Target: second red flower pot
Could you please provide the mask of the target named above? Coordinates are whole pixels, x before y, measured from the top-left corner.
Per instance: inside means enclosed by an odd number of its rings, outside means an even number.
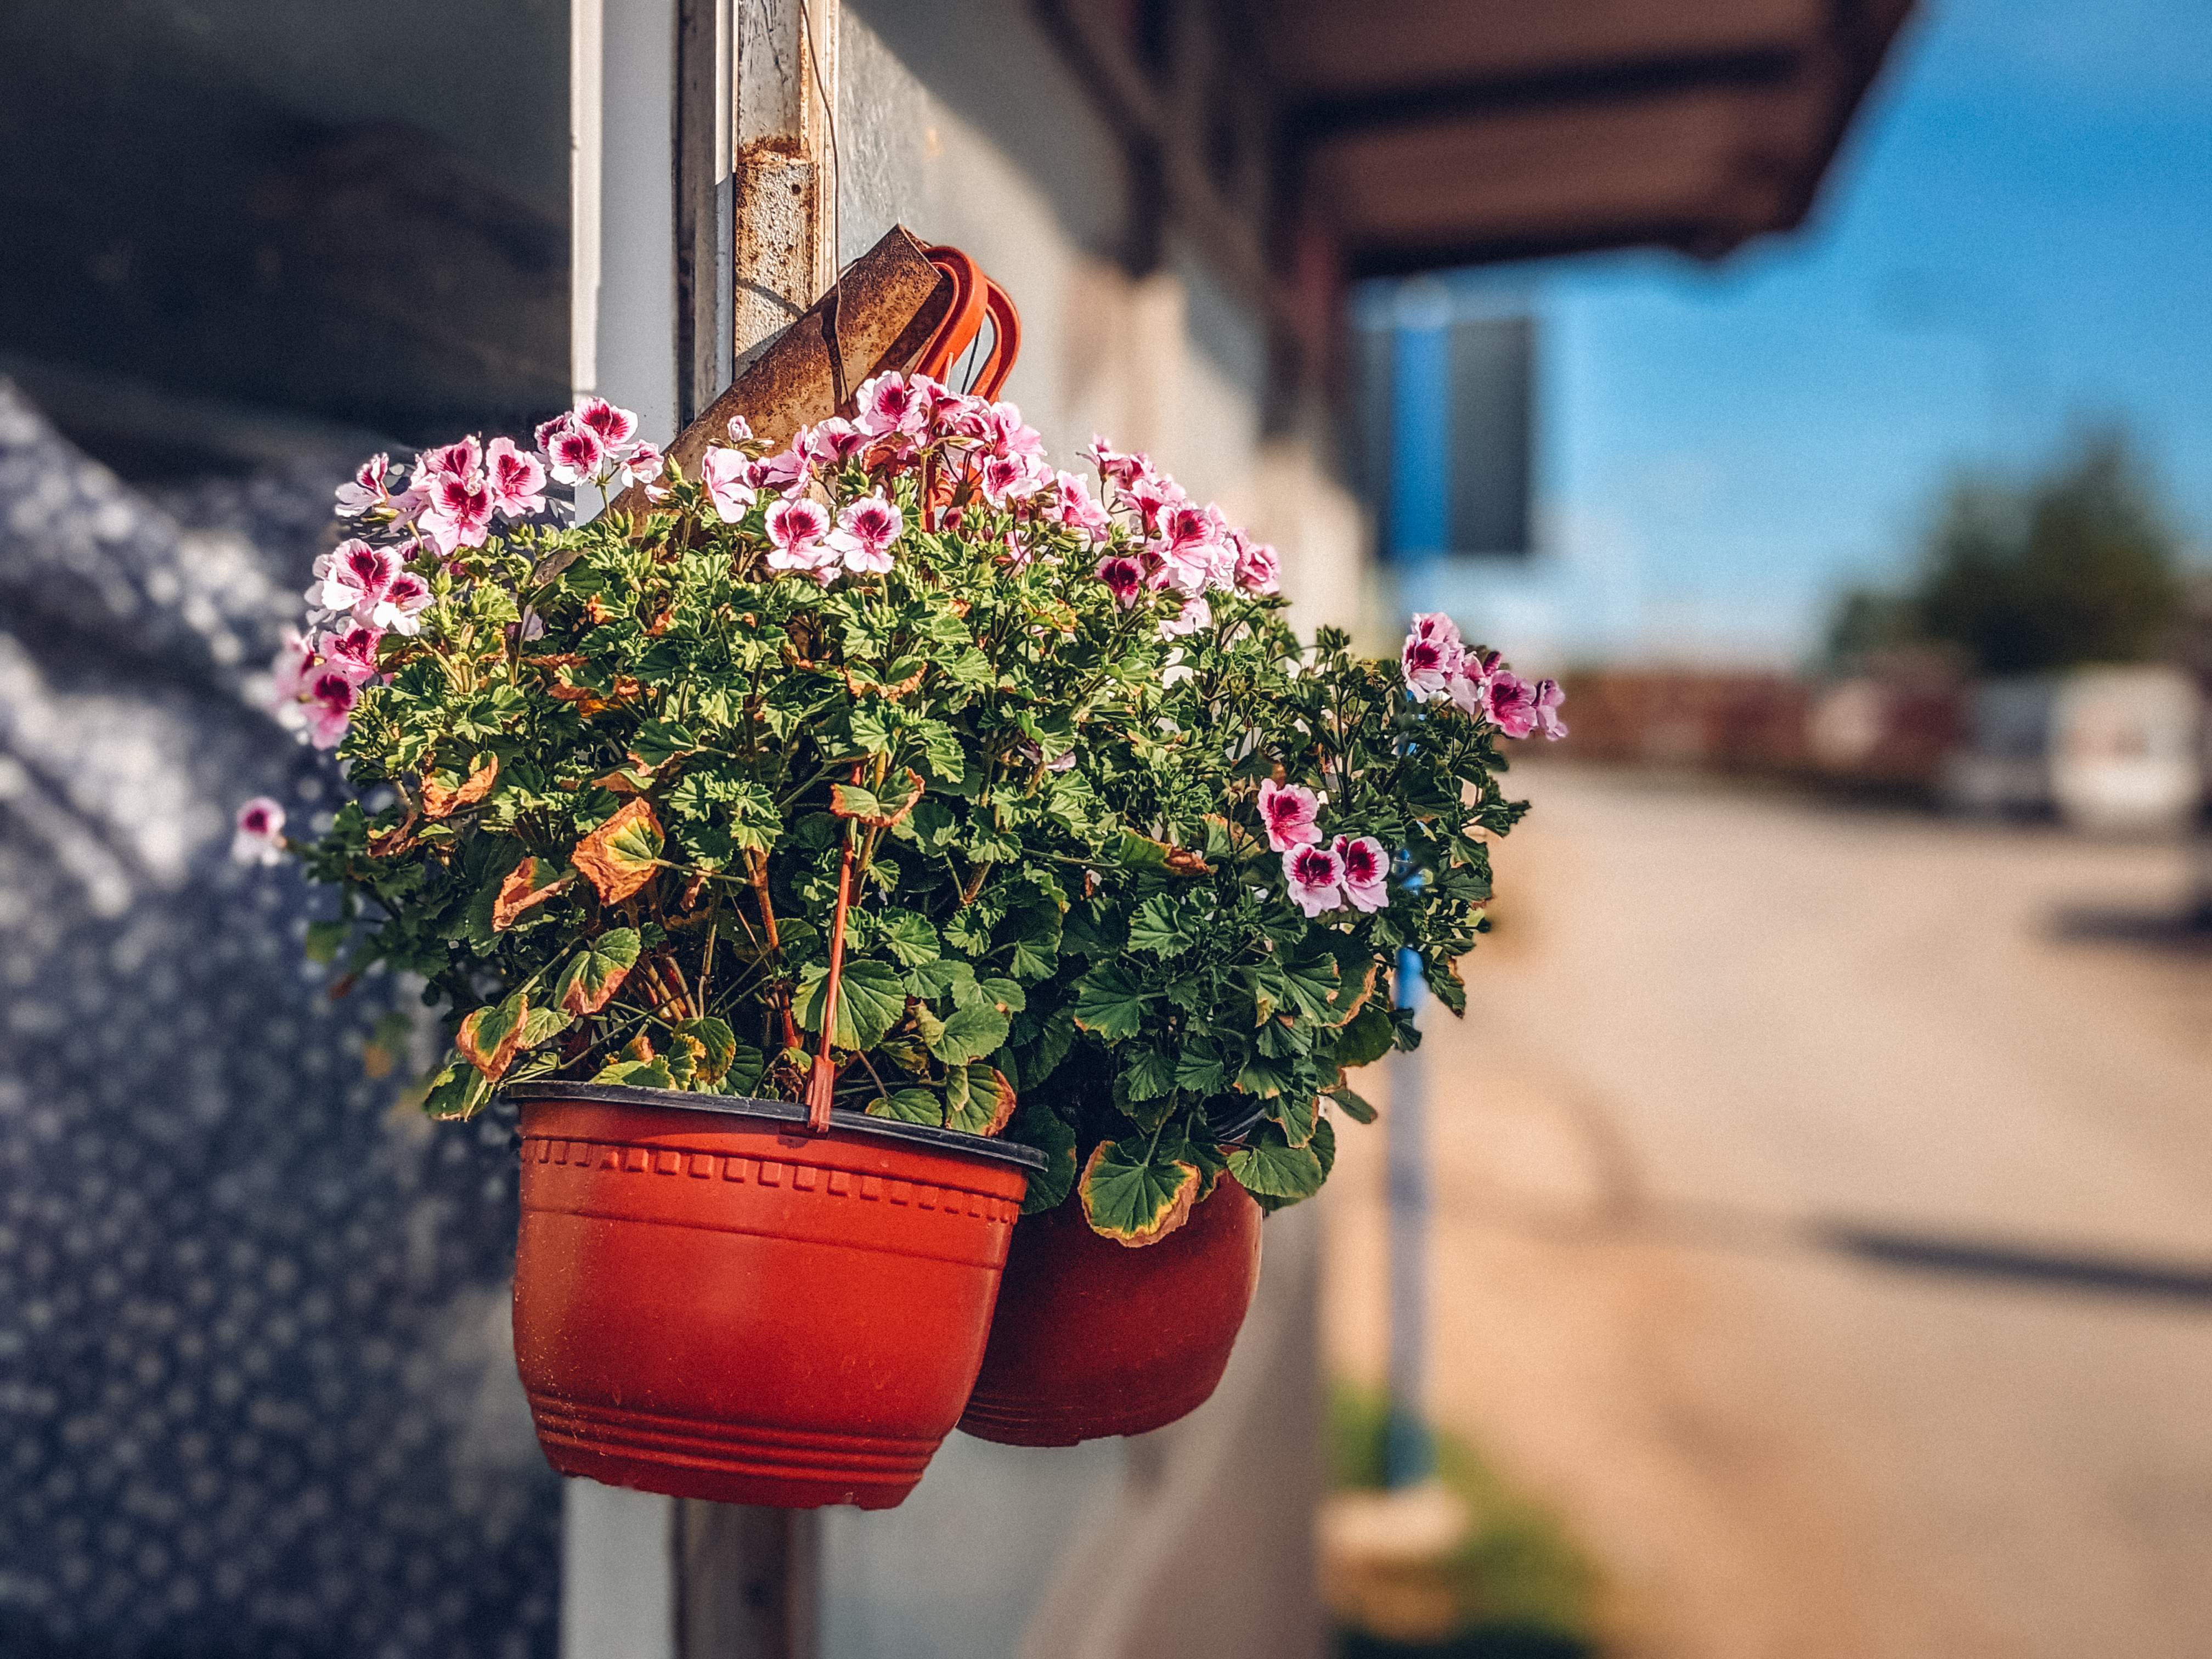
[[[964,1432],[1001,1443],[1057,1447],[1101,1437],[1142,1433],[1180,1419],[1210,1397],[1222,1376],[1257,1283],[1261,1257],[1259,1206],[1232,1177],[1225,1175],[1183,1226],[1155,1245],[1130,1249],[1091,1231],[1077,1201],[1023,1219],[1015,1231],[982,1368],[958,1425]]]
[[[661,1493],[752,1505],[892,1507],[910,1492],[963,1407],[981,1359],[1002,1267],[1036,1153],[1014,1144],[839,1112],[828,1135],[805,1134],[804,1106],[601,1085],[539,1083],[508,1091],[522,1105],[522,1214],[514,1296],[516,1357],[543,1449],[556,1471]]]

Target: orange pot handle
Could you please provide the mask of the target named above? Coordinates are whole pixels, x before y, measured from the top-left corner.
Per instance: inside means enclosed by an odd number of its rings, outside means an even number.
[[[1021,340],[1018,313],[1005,289],[984,275],[974,259],[958,248],[939,245],[926,250],[927,258],[954,283],[954,297],[946,314],[915,365],[913,372],[943,380],[960,357],[973,345],[987,317],[994,328],[992,349],[978,373],[973,391],[988,400],[994,400],[1015,364]]]
[[[945,317],[914,366],[913,372],[942,380],[956,361],[973,343],[987,314],[986,279],[973,258],[957,248],[942,246],[927,248],[926,256],[954,283],[953,300]]]
[[[993,325],[994,337],[991,354],[979,375],[975,387],[976,394],[994,402],[1014,366],[1020,345],[1021,326],[1017,310],[1006,289],[987,277],[985,281],[985,307]]]

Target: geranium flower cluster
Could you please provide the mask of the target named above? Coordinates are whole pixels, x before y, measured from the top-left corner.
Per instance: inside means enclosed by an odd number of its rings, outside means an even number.
[[[1525,680],[1504,665],[1496,653],[1469,653],[1451,618],[1441,612],[1415,614],[1401,653],[1401,668],[1409,690],[1423,701],[1447,700],[1471,717],[1489,720],[1508,738],[1523,738],[1536,732],[1553,741],[1566,737],[1569,730],[1558,716],[1565,695],[1554,679]]]
[[[1319,814],[1326,796],[1300,786],[1282,785],[1271,779],[1261,782],[1259,802],[1271,849],[1281,854],[1289,895],[1310,919],[1348,904],[1360,912],[1375,912],[1388,905],[1389,854],[1373,836],[1338,837],[1324,843],[1319,827]]]
[[[306,632],[291,634],[272,669],[271,713],[317,748],[329,749],[343,738],[362,687],[379,679],[379,650],[386,634],[413,635],[432,597],[428,574],[463,550],[484,545],[496,520],[528,520],[547,513],[546,479],[611,489],[658,480],[665,463],[659,449],[636,438],[636,416],[601,398],[590,398],[537,429],[534,453],[501,435],[484,444],[475,435],[418,453],[410,469],[395,465],[387,453],[373,456],[337,492],[337,516],[357,521],[367,534],[349,538],[315,561]]]
[[[1182,605],[1160,627],[1171,638],[1212,624],[1206,593],[1233,589],[1267,595],[1279,592],[1280,565],[1275,550],[1229,524],[1217,505],[1199,505],[1140,453],[1123,453],[1097,438],[1085,454],[1097,468],[1103,500],[1084,478],[1048,465],[1042,437],[1013,404],[957,392],[928,376],[887,373],[861,386],[853,418],[834,417],[799,430],[785,447],[771,455],[742,420],[732,422],[728,444],[708,451],[701,478],[719,515],[733,526],[758,518],[771,569],[805,574],[826,586],[842,574],[865,575],[889,571],[909,514],[893,498],[893,480],[917,477],[915,506],[929,527],[957,529],[979,512],[1006,514],[1007,557],[1018,562],[1032,556],[1033,528],[1045,525],[1080,534],[1099,555],[1094,571],[1126,609],[1146,594],[1171,590]]]

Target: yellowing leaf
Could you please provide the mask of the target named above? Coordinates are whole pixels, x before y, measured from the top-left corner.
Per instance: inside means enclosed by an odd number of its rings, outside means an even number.
[[[561,1008],[579,1018],[599,1012],[616,994],[640,954],[641,939],[635,929],[615,929],[584,943],[562,972],[556,988],[555,999]]]
[[[994,1068],[979,1064],[951,1068],[946,1081],[946,1101],[949,1110],[945,1121],[948,1127],[984,1136],[996,1136],[1006,1127],[1018,1103],[1011,1083]]]
[[[495,1083],[510,1066],[522,1042],[529,1006],[526,996],[519,991],[501,1003],[477,1008],[464,1019],[455,1038],[455,1049],[489,1081]]]
[[[499,763],[496,755],[488,757],[463,783],[451,790],[438,783],[434,775],[426,773],[422,781],[421,791],[424,811],[432,820],[446,817],[453,811],[481,801],[489,793],[498,777]]]
[[[588,878],[605,903],[617,903],[633,896],[651,879],[664,844],[662,830],[649,802],[633,798],[607,821],[585,837],[576,848],[572,862]]]
[[[1142,1139],[1101,1144],[1086,1162],[1078,1187],[1086,1218],[1094,1231],[1131,1249],[1152,1244],[1168,1236],[1188,1219],[1200,1188],[1200,1172],[1194,1163],[1164,1157]]]
[[[545,861],[526,857],[502,882],[494,902],[491,923],[495,933],[510,928],[525,911],[551,898],[565,890],[574,878],[570,876],[547,880],[552,866]]]

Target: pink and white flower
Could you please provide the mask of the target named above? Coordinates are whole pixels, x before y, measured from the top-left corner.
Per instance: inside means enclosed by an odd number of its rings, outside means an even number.
[[[648,500],[657,500],[665,494],[665,489],[655,488],[665,467],[665,458],[658,447],[648,442],[639,441],[622,461],[621,472],[625,482],[644,486]]]
[[[427,584],[417,575],[404,571],[395,577],[378,600],[366,620],[373,628],[387,629],[410,637],[419,630],[419,615],[430,604],[431,595]]]
[[[420,528],[442,556],[449,557],[460,548],[481,546],[488,538],[494,508],[494,498],[480,471],[464,476],[447,473],[435,477],[430,487],[430,501],[419,520]]]
[[[317,647],[295,629],[288,629],[283,644],[270,667],[271,681],[266,708],[274,716],[290,725],[290,713],[296,713],[308,682],[319,664]]]
[[[1187,595],[1227,589],[1234,580],[1235,554],[1224,539],[1170,538],[1149,544],[1148,549],[1158,560],[1154,585],[1169,586]],[[1187,509],[1177,509],[1177,517]]]
[[[1112,593],[1118,605],[1126,609],[1133,605],[1143,586],[1144,568],[1135,559],[1124,556],[1111,556],[1101,560],[1097,568],[1097,575]]]
[[[1280,589],[1280,559],[1275,549],[1270,544],[1253,541],[1242,529],[1231,531],[1229,541],[1235,556],[1235,575],[1237,585],[1248,592],[1265,595],[1276,594]]]
[[[842,466],[866,448],[872,441],[872,434],[842,417],[831,416],[796,434],[793,447],[800,448],[815,465],[833,468]]]
[[[450,445],[434,447],[417,453],[412,481],[416,488],[434,495],[435,483],[445,478],[467,479],[480,472],[483,454],[477,439],[471,435]]]
[[[308,738],[316,749],[329,750],[343,738],[358,698],[357,687],[344,674],[327,667],[313,675],[307,684],[304,699]]]
[[[1401,668],[1409,688],[1419,695],[1429,696],[1448,693],[1452,678],[1460,669],[1465,655],[1460,632],[1447,614],[1437,612],[1415,614],[1401,653]]]
[[[559,483],[574,485],[587,483],[598,477],[607,459],[607,447],[596,431],[566,416],[553,423],[550,434],[540,428],[552,476]]]
[[[396,472],[387,454],[377,453],[359,467],[352,480],[337,487],[336,515],[343,517],[357,517],[389,502],[391,483]]]
[[[313,572],[315,580],[305,596],[310,606],[319,614],[366,613],[380,599],[403,568],[398,552],[356,538],[343,543],[315,561]]]
[[[1083,458],[1092,462],[1103,479],[1126,488],[1140,477],[1149,476],[1152,469],[1148,456],[1141,453],[1123,453],[1114,450],[1103,436],[1094,434],[1091,446],[1081,452]]]
[[[925,430],[927,398],[922,390],[900,374],[886,372],[862,384],[856,397],[859,428],[872,437],[903,431],[918,435]]]
[[[893,562],[890,547],[902,533],[905,524],[901,509],[879,493],[854,501],[840,514],[836,529],[827,537],[826,545],[842,558],[845,569],[855,573],[883,574],[890,570]]]
[[[634,412],[619,408],[603,398],[591,397],[580,400],[574,412],[571,423],[595,434],[604,448],[609,451],[620,450],[632,441],[636,432],[637,418]]]
[[[981,419],[983,438],[995,455],[1017,457],[1040,463],[1045,449],[1042,434],[1024,421],[1018,406],[1009,402],[1000,402],[984,406]]]
[[[756,477],[757,487],[792,496],[804,490],[811,480],[814,462],[796,439],[791,447],[757,464]]]
[[[1316,844],[1297,846],[1284,853],[1283,862],[1289,895],[1310,919],[1340,907],[1344,902],[1343,882],[1345,872],[1341,860],[1334,849]]]
[[[1092,495],[1085,479],[1060,470],[1053,475],[1051,498],[1045,507],[1046,515],[1073,530],[1082,531],[1096,544],[1103,544],[1109,537],[1113,523],[1106,507]]]
[[[285,844],[283,832],[287,817],[282,805],[268,796],[255,796],[242,805],[236,816],[230,857],[239,864],[272,866],[282,861]]]
[[[765,562],[770,568],[812,573],[837,566],[839,552],[823,544],[830,526],[827,511],[821,504],[805,496],[781,498],[769,507],[765,519],[766,533],[773,547]]]
[[[731,416],[726,423],[727,434],[732,442],[740,444],[751,441],[755,435],[748,420],[743,415]]]
[[[1370,836],[1351,838],[1338,836],[1330,848],[1340,862],[1345,894],[1352,906],[1361,911],[1370,913],[1385,908],[1389,902],[1388,886],[1389,858],[1380,842]]]
[[[317,642],[313,651],[325,665],[353,679],[357,685],[378,677],[377,653],[383,634],[381,628],[358,623],[343,631],[326,632]],[[304,672],[294,679],[289,694],[295,698],[305,687]]]
[[[1564,691],[1555,679],[1545,678],[1536,682],[1535,696],[1534,729],[1549,740],[1555,741],[1569,736],[1568,729],[1559,717],[1559,710],[1564,702]]]
[[[708,448],[702,461],[702,475],[708,496],[720,518],[727,524],[738,524],[757,501],[757,469],[755,463],[736,449],[720,447]]]
[[[1485,711],[1506,738],[1526,738],[1535,726],[1537,716],[1536,687],[1504,667],[1494,668],[1482,682],[1482,700]]]
[[[1302,786],[1279,784],[1271,778],[1261,781],[1258,802],[1272,850],[1281,853],[1303,845],[1316,843],[1320,840],[1317,821],[1322,796]]]
[[[544,511],[546,473],[543,464],[537,456],[520,450],[510,437],[494,438],[487,451],[485,467],[487,485],[494,507],[508,520],[528,517]]]
[[[985,457],[977,472],[980,484],[986,499],[994,506],[1003,506],[1009,499],[1032,495],[1047,483],[1050,475],[1034,458],[1017,453],[994,453]]]

